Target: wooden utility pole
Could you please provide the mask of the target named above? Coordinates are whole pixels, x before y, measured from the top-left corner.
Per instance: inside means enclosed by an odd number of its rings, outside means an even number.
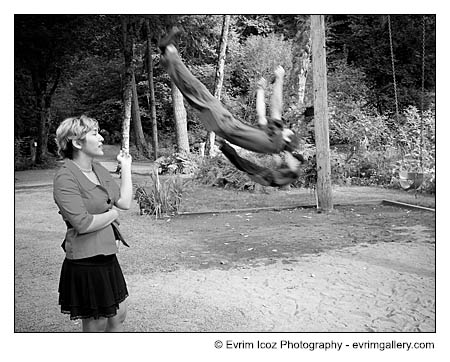
[[[330,153],[329,139],[328,116],[327,91],[327,76],[326,63],[325,40],[325,20],[323,15],[311,15],[312,61],[313,74],[314,114],[316,152],[317,172],[317,185],[316,189],[317,195],[318,209],[325,211],[329,211],[333,209],[331,186],[331,176]]]

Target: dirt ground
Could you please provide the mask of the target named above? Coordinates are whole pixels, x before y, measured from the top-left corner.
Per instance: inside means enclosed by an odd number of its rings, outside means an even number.
[[[352,188],[336,192],[336,197],[350,201],[350,205],[337,206],[332,213],[319,213],[313,208],[216,213],[190,214],[157,220],[147,216],[139,216],[138,206],[134,204],[132,210],[121,213],[121,229],[131,247],[120,249],[119,258],[129,288],[128,309],[125,330],[133,332],[435,332],[436,291],[435,286],[435,212],[405,209],[376,203],[358,204],[365,193],[367,201],[378,195],[379,201],[386,196],[381,189]],[[80,331],[80,322],[71,320],[59,312],[57,301],[57,286],[60,268],[64,255],[59,246],[64,234],[64,227],[53,201],[49,184],[42,181],[39,185],[28,180],[27,188],[24,174],[16,173],[15,208],[15,332],[65,332]],[[202,210],[199,199],[208,205],[208,192],[215,197],[215,209],[221,209],[220,201],[246,199],[236,192],[204,188],[192,190],[185,198],[195,197],[198,203],[185,212]],[[267,195],[254,193],[249,199],[261,199],[263,204],[270,204],[275,200],[311,198],[310,194],[295,195],[280,192]],[[233,201],[232,206],[238,208],[249,203]]]
[[[216,215],[178,218],[167,222],[164,228],[172,237],[171,252],[167,253],[168,244],[140,251],[138,256],[127,250],[121,256],[131,290],[130,309],[144,314],[148,307],[144,300],[151,304],[154,324],[148,325],[146,319],[136,330],[155,331],[195,331],[354,332],[435,331],[435,253],[433,216],[419,212],[408,212],[390,207],[360,207],[342,208],[329,215],[321,215],[309,210]],[[132,258],[152,258],[152,263],[144,267],[132,262]],[[154,244],[159,239],[149,235],[149,240],[134,242]]]

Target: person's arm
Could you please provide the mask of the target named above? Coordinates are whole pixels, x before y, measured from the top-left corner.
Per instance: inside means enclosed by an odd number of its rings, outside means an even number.
[[[54,184],[54,198],[57,205],[63,218],[80,234],[91,232],[104,228],[118,218],[119,214],[117,210],[108,210],[107,212],[100,214],[92,214],[88,213],[81,197],[79,187],[73,177],[67,174],[60,174],[55,177]]]
[[[96,231],[104,228],[109,225],[119,217],[119,212],[115,209],[111,209],[106,212],[102,214],[91,215],[93,216],[92,221],[90,224],[83,233],[87,233]]]
[[[117,159],[121,165],[121,175],[120,196],[118,200],[116,201],[115,205],[119,208],[124,210],[128,210],[131,206],[132,198],[133,200],[132,189],[131,166],[132,159],[131,155],[125,154],[122,150],[117,157]]]

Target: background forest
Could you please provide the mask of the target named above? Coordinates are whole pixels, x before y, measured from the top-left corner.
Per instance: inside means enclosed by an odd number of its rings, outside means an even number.
[[[181,56],[191,70],[212,92],[217,89],[217,68],[220,46],[223,42],[224,15],[15,15],[15,63],[14,84],[15,170],[36,167],[53,167],[57,158],[54,136],[57,125],[66,117],[84,114],[98,119],[106,144],[121,144],[127,89],[131,95],[131,115],[130,150],[135,160],[154,159],[181,154],[199,167],[197,172],[207,178],[205,171],[226,166],[219,160],[197,161],[198,146],[207,139],[207,133],[192,109],[184,102],[181,114],[175,104],[179,98],[167,74],[159,62],[158,40],[175,24],[183,30],[178,45]],[[328,96],[332,178],[335,183],[390,185],[401,167],[426,172],[424,191],[435,191],[435,106],[436,20],[434,15],[362,15],[328,15],[326,19],[326,44],[328,76]],[[270,79],[274,66],[281,64],[286,70],[284,97],[284,118],[302,137],[301,152],[308,158],[310,174],[314,174],[314,144],[313,105],[310,44],[310,18],[306,15],[231,15],[229,19],[226,53],[220,99],[237,119],[250,123],[255,123],[255,85],[260,76]],[[313,183],[306,173],[297,186],[309,186]]]

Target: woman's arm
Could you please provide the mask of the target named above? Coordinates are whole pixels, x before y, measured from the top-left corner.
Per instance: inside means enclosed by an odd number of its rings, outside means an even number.
[[[117,159],[121,165],[121,177],[120,196],[118,200],[116,201],[115,205],[119,208],[124,210],[128,210],[131,206],[132,198],[133,198],[132,191],[131,166],[132,159],[130,154],[125,154],[122,150],[117,157]]]
[[[83,233],[87,233],[96,231],[106,227],[119,217],[119,212],[115,209],[111,209],[106,212],[102,214],[98,214],[94,215],[92,221],[88,227],[83,231]]]
[[[54,186],[54,199],[63,217],[77,232],[81,234],[95,231],[105,227],[118,218],[119,214],[118,210],[108,210],[107,212],[100,214],[91,214],[87,211],[80,194],[79,188],[72,176],[66,173],[67,174],[59,174],[55,177]]]

